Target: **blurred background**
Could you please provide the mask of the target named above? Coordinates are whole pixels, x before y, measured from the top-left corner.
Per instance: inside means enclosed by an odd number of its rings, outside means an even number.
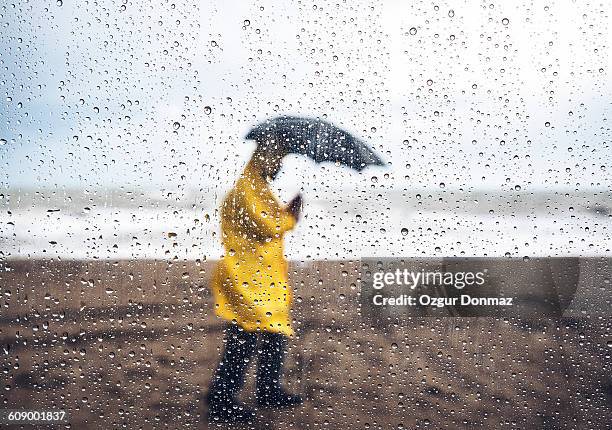
[[[305,219],[287,242],[287,255],[293,260],[358,258],[362,256],[523,256],[610,255],[610,183],[610,8],[602,3],[551,1],[541,5],[527,2],[416,1],[284,3],[261,2],[80,2],[60,1],[8,3],[1,6],[0,191],[0,257],[217,259],[222,252],[218,236],[218,207],[223,196],[239,174],[255,144],[242,138],[252,125],[279,114],[297,114],[325,118],[363,138],[391,163],[387,169],[369,169],[360,174],[332,165],[317,165],[301,157],[290,157],[274,185],[286,201],[301,189],[306,199]]]

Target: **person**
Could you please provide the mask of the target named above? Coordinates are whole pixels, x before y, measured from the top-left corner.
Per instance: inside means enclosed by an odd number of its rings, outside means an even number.
[[[256,374],[256,401],[258,406],[280,408],[302,404],[302,396],[287,393],[281,386],[282,367],[288,337],[293,335],[290,314],[292,296],[288,276],[288,264],[284,256],[283,236],[295,226],[300,217],[302,205],[302,197],[299,193],[286,207],[282,206],[268,185],[279,173],[283,157],[288,153],[274,141],[260,142],[235,186],[226,196],[221,207],[221,228],[225,255],[215,269],[212,279],[212,289],[214,297],[216,314],[229,323],[225,333],[225,347],[208,392],[208,417],[210,421],[235,422],[252,421],[256,416],[254,410],[239,402],[236,397],[243,385],[248,364],[257,352],[258,362]]]

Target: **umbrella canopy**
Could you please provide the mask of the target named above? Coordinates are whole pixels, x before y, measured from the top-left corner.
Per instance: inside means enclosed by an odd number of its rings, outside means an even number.
[[[360,139],[326,121],[310,118],[285,116],[270,119],[257,125],[246,134],[246,139],[254,140],[259,144],[272,141],[284,147],[288,152],[307,156],[318,162],[337,162],[359,171],[370,165],[381,166],[387,165],[379,156]]]

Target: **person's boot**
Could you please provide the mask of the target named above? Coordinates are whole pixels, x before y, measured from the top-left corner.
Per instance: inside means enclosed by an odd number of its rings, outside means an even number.
[[[255,411],[247,406],[238,401],[232,396],[212,392],[207,396],[208,406],[208,419],[209,423],[228,423],[253,422],[256,417]]]
[[[279,388],[273,390],[261,393],[257,395],[257,404],[259,407],[272,408],[279,408],[277,409],[287,408],[300,405],[303,403],[303,399],[301,395],[287,393],[283,388]]]
[[[261,335],[262,343],[259,354],[259,359],[257,371],[256,392],[256,399],[258,406],[262,407],[279,408],[285,408],[295,406],[304,402],[300,395],[290,394],[281,388],[280,380],[281,381],[283,361],[286,347],[286,338],[282,335],[274,333],[265,333]]]
[[[256,349],[256,337],[255,333],[249,333],[232,324],[227,330],[225,349],[218,367],[212,381],[207,397],[209,422],[246,422],[253,421],[256,416],[254,410],[239,402],[235,397],[243,386],[247,366]]]

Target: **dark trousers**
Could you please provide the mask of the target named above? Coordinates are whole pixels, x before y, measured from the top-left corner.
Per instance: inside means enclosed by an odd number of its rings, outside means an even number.
[[[287,338],[281,334],[264,332],[254,333],[248,332],[233,323],[226,330],[226,342],[224,351],[212,381],[209,393],[209,401],[222,401],[237,394],[244,385],[246,369],[256,352],[258,353],[258,362],[256,378],[256,397],[263,397],[279,390],[283,363],[287,342]]]

